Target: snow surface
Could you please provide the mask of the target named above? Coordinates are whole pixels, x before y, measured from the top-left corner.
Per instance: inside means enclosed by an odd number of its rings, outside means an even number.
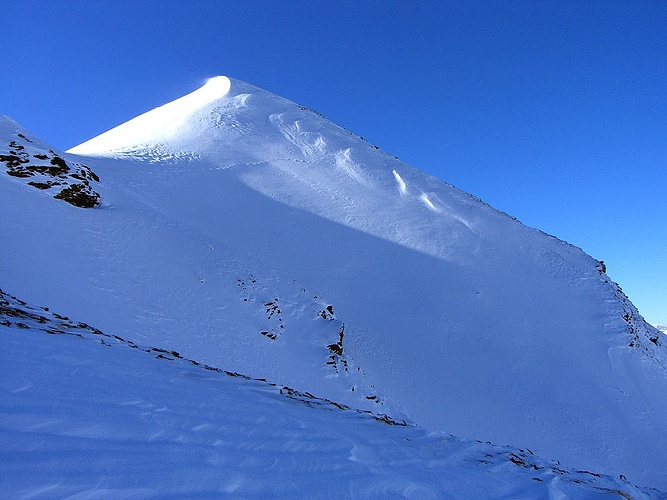
[[[101,150],[119,150],[129,143],[135,144],[144,142],[149,143],[159,138],[165,138],[178,134],[183,121],[192,111],[200,108],[222,97],[229,91],[231,84],[230,80],[224,76],[219,76],[210,79],[199,89],[183,97],[155,109],[150,112],[139,116],[130,121],[123,127],[114,129],[70,150],[72,153],[83,154],[94,153]]]
[[[623,480],[585,471],[569,470],[537,458],[528,451],[463,440],[413,427],[391,426],[368,415],[268,384],[182,358],[179,353],[137,345],[3,294],[0,298],[0,355],[6,375],[0,381],[0,483],[5,498],[221,498],[477,498],[609,498],[610,494],[635,498],[661,498],[659,491],[637,488]]]
[[[26,301],[56,309],[137,344],[157,345],[203,363],[260,378],[345,405],[417,424],[420,428],[522,448],[571,467],[625,477],[634,483],[666,489],[667,438],[663,430],[667,409],[667,354],[664,343],[604,272],[603,265],[573,246],[524,225],[473,197],[404,163],[329,122],[315,112],[243,82],[220,77],[195,93],[138,117],[64,154],[68,161],[88,165],[99,177],[100,208],[86,210],[71,206],[10,176],[1,176],[0,287]],[[1,147],[24,137],[33,145],[42,143],[12,121],[0,120]]]

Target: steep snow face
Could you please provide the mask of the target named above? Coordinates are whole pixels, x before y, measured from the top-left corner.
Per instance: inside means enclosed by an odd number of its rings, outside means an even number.
[[[34,302],[54,307],[136,342],[151,341],[185,355],[357,407],[372,408],[429,428],[465,437],[517,445],[580,468],[625,475],[637,483],[667,487],[659,463],[667,462],[667,439],[662,429],[667,410],[666,355],[664,343],[605,274],[602,265],[575,247],[523,225],[465,193],[403,163],[302,106],[233,79],[220,98],[190,106],[162,106],[70,151],[92,156],[64,156],[86,164],[99,175],[101,208],[86,211],[40,196],[5,177],[0,208],[6,215],[0,269],[5,289]],[[17,131],[6,129],[12,141]]]

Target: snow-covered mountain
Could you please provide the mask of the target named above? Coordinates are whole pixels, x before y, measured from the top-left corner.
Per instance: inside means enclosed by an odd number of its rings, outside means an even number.
[[[8,294],[86,323],[126,345],[153,346],[185,367],[180,357],[289,388],[294,392],[390,422],[525,449],[572,468],[625,477],[632,482],[666,490],[667,353],[662,336],[642,318],[617,285],[606,277],[604,266],[575,247],[524,225],[472,196],[403,163],[303,107],[245,83],[219,76],[194,93],[140,116],[65,153],[55,150],[9,119],[0,119],[0,157],[9,175],[1,175],[0,286]],[[194,375],[169,375],[133,357],[125,373],[140,373],[147,379],[199,377]],[[52,356],[55,371],[75,370],[72,358]],[[97,352],[88,359],[101,366],[127,363]],[[7,338],[21,344],[16,320],[6,319]],[[34,337],[29,350],[53,349]],[[138,399],[148,398],[150,384],[141,382]],[[265,406],[270,413],[288,411],[278,402]],[[112,391],[116,410],[125,396]],[[341,430],[357,417],[340,417]],[[195,391],[184,384],[177,391]],[[62,349],[79,349],[63,342]]]

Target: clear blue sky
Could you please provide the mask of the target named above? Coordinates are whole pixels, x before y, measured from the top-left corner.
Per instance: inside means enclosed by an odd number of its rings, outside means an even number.
[[[390,153],[473,194],[526,223],[573,243],[607,264],[609,276],[620,284],[650,323],[667,323],[667,1],[471,1],[254,0],[204,1],[134,0],[0,1],[2,16],[0,110],[58,148],[67,149],[139,114],[196,89],[207,77],[223,74],[249,82],[317,110]]]

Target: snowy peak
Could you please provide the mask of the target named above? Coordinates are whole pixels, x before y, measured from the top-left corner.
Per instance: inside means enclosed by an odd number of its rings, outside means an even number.
[[[187,118],[206,105],[221,98],[227,94],[231,87],[231,80],[224,76],[218,76],[210,79],[200,88],[189,94],[141,115],[69,150],[70,153],[86,155],[110,155],[117,152],[135,149],[139,146],[157,144],[168,140],[177,133]]]
[[[254,158],[252,151],[259,137],[262,146],[262,159],[266,160],[266,150],[269,145],[275,146],[274,159],[297,157],[309,158],[327,153],[328,149],[322,131],[331,134],[332,130],[343,131],[315,112],[250,84],[223,76],[210,79],[200,88],[189,94],[143,114],[69,150],[70,153],[95,156],[112,156],[129,152],[148,151],[157,154],[166,150],[174,152],[181,150],[197,156],[232,151],[237,158],[242,150]]]
[[[514,221],[467,194],[402,162],[350,132],[330,122],[317,112],[244,82],[219,76],[189,95],[148,112],[72,149],[70,153],[130,159],[134,162],[169,164],[201,176],[214,175],[219,180],[226,176],[233,176],[252,189],[273,200],[355,229],[437,257],[462,261],[475,251],[477,237],[486,230],[482,226],[488,215],[503,220],[502,224],[517,225]],[[447,229],[434,231],[433,223]]]

